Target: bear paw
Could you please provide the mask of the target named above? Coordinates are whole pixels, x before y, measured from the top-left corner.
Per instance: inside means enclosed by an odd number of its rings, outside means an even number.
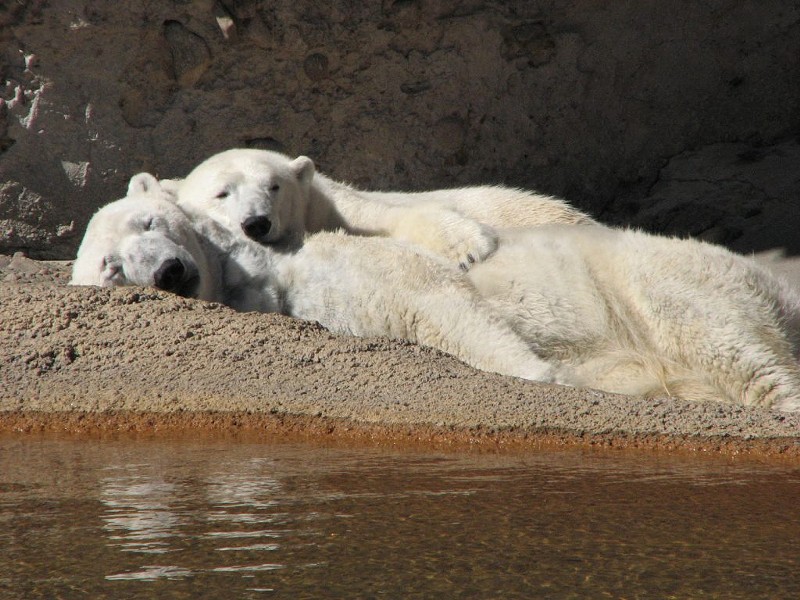
[[[493,228],[461,215],[455,211],[433,207],[419,207],[411,210],[400,219],[392,233],[394,237],[408,241],[424,248],[456,264],[465,272],[474,263],[484,260],[497,249],[498,241],[497,234]]]

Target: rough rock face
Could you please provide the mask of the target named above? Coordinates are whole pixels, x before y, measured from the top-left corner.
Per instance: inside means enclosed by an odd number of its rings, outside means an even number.
[[[633,223],[667,231],[702,235],[746,250],[767,244],[748,232],[770,231],[768,245],[798,250],[800,180],[800,148],[794,136],[800,131],[800,5],[776,0],[720,0],[714,3],[643,1],[638,2],[429,0],[338,1],[172,0],[34,0],[0,4],[0,253],[21,250],[40,258],[71,258],[93,209],[123,193],[129,175],[146,169],[167,177],[181,176],[207,155],[234,146],[269,148],[311,156],[328,175],[367,187],[412,189],[497,182],[533,187],[560,195],[608,222]],[[776,236],[771,223],[784,227]]]

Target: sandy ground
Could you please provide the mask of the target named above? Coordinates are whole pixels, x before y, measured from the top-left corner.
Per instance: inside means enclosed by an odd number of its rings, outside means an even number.
[[[441,446],[532,447],[547,444],[569,444],[780,457],[800,461],[800,416],[724,404],[695,404],[668,398],[650,400],[558,386],[543,385],[477,371],[446,355],[402,341],[351,338],[331,334],[317,325],[275,315],[236,313],[223,306],[185,299],[147,289],[68,288],[68,263],[36,262],[19,255],[0,258],[0,431],[161,432],[196,430],[250,431],[262,435],[367,440],[371,443],[421,443]],[[768,255],[778,272],[800,282],[800,262]]]

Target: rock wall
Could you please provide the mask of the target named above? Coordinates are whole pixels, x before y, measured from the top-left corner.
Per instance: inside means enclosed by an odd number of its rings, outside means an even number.
[[[512,183],[561,195],[605,221],[704,236],[744,250],[780,245],[800,253],[800,147],[795,136],[800,132],[800,5],[779,0],[658,1],[524,0],[405,0],[316,2],[311,0],[31,0],[0,5],[0,253],[22,250],[38,258],[71,258],[93,209],[123,194],[129,176],[144,169],[165,177],[181,176],[209,154],[234,146],[266,148],[311,156],[328,175],[367,187],[415,189],[482,183]]]

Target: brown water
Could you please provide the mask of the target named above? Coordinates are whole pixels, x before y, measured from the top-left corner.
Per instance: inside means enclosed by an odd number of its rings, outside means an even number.
[[[0,438],[0,598],[787,598],[800,599],[800,465],[566,451],[505,455],[446,454],[318,447],[204,439],[192,441],[90,440],[4,436]]]

